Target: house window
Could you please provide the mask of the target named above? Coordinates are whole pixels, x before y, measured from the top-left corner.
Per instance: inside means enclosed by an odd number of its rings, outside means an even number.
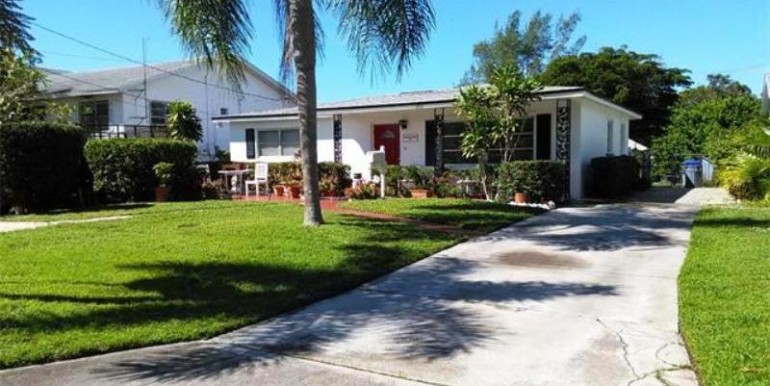
[[[80,102],[78,105],[78,110],[79,124],[85,128],[94,131],[106,131],[109,127],[109,102],[105,100],[103,101],[90,101]]]
[[[259,156],[292,156],[299,151],[299,129],[275,129],[273,130],[261,130],[258,132],[257,145]]]
[[[466,122],[445,122],[443,127],[442,146],[442,151],[443,159],[445,164],[468,164],[477,162],[477,160],[464,157],[461,150],[462,134],[466,129]],[[514,135],[513,142],[513,154],[512,158],[515,160],[529,160],[534,159],[534,118],[527,118],[524,122],[520,130]],[[435,135],[426,135],[426,164],[430,165],[435,163],[435,157],[431,156],[435,153]],[[504,151],[502,142],[492,149],[489,155],[489,163],[501,163]],[[434,121],[429,121],[425,123],[429,134],[435,133]]]
[[[245,132],[246,151],[246,155],[247,159],[254,159],[256,156],[255,130],[256,129],[246,129]]]
[[[627,142],[628,134],[627,127],[625,123],[621,123],[620,128],[619,150],[621,154],[627,154],[628,150]]]
[[[225,116],[229,114],[229,109],[227,108],[220,108],[220,115]]]
[[[168,104],[167,102],[157,101],[150,101],[150,121],[151,125],[166,125],[166,120]]]
[[[613,139],[614,123],[611,119],[607,123],[607,146],[606,153],[609,155],[615,154],[613,152]]]

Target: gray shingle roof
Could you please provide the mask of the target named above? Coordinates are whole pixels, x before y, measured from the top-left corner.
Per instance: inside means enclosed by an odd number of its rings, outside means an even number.
[[[58,96],[74,96],[132,91],[137,92],[141,91],[144,78],[144,68],[140,65],[135,66],[94,71],[78,72],[77,73],[55,70],[43,70],[48,78],[43,88],[44,92]],[[176,61],[156,64],[147,68],[147,78],[151,79],[155,77],[165,75],[169,72],[174,73],[191,66],[196,66],[195,61]]]
[[[452,88],[450,89],[413,91],[394,94],[379,95],[326,103],[320,103],[318,106],[318,111],[328,111],[367,108],[388,107],[394,106],[428,104],[449,103],[453,102],[457,98],[459,88]],[[297,114],[297,107],[286,108],[267,110],[245,113],[223,117],[217,117],[216,120],[222,120],[242,118],[253,118],[280,116]],[[557,93],[583,90],[583,87],[565,86],[546,86],[541,90],[541,94]]]

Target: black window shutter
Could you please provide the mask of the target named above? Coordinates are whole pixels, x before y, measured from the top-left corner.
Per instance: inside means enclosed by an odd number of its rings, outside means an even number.
[[[537,153],[536,155],[538,160],[551,160],[551,114],[541,114],[537,116],[537,140],[536,147]]]
[[[246,156],[248,159],[252,159],[256,158],[256,152],[255,133],[255,129],[246,129],[245,133],[246,141]]]
[[[425,122],[425,166],[435,166],[436,162],[436,133],[435,124],[433,120],[429,120]]]

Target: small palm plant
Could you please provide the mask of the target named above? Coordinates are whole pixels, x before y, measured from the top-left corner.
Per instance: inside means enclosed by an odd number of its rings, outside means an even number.
[[[174,139],[186,140],[196,142],[201,140],[203,134],[200,120],[196,114],[196,110],[190,102],[179,100],[169,102],[166,120],[167,122],[169,136]]]

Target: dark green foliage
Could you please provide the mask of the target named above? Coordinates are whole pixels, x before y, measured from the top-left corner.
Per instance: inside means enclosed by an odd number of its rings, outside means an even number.
[[[0,213],[6,208],[13,207],[19,212],[36,211],[73,206],[78,203],[77,190],[83,187],[88,175],[83,156],[83,146],[86,140],[85,133],[77,126],[39,122],[23,122],[0,124],[0,193],[3,201]],[[85,193],[87,189],[80,191]]]
[[[649,145],[651,138],[660,134],[665,126],[669,123],[670,109],[678,100],[677,88],[691,85],[688,70],[677,68],[668,68],[663,65],[657,55],[639,53],[622,48],[617,49],[605,47],[594,53],[584,53],[579,55],[565,56],[552,61],[542,75],[541,83],[551,86],[583,86],[590,92],[641,114],[644,119],[631,122],[630,138]]]
[[[639,187],[641,183],[639,162],[634,157],[624,155],[622,156],[613,156],[599,157],[592,159],[589,168],[589,194],[596,197],[607,198],[617,198]]]
[[[107,202],[145,201],[154,199],[154,188],[160,184],[153,168],[158,163],[165,162],[173,165],[173,172],[169,182],[169,198],[173,200],[192,200],[201,198],[199,173],[194,166],[197,153],[197,148],[194,143],[186,141],[145,138],[92,140],[86,144],[85,154],[94,177],[94,188]]]
[[[501,164],[497,172],[497,180],[496,184],[498,191],[497,195],[505,200],[509,199],[513,194],[518,192],[528,194],[532,202],[562,201],[565,196],[565,175],[566,169],[563,162],[555,161],[537,160],[533,161],[514,161]]]
[[[321,188],[321,193],[331,193],[335,196],[343,196],[345,189],[350,187],[352,183],[350,175],[350,166],[332,162],[322,162],[318,164],[319,172],[319,185]],[[270,163],[268,169],[268,183],[271,189],[277,185],[289,185],[302,183],[302,173],[301,164],[297,162],[282,162],[280,163]]]
[[[350,167],[347,165],[331,162],[322,162],[318,164],[319,170],[319,183],[322,193],[331,193],[333,196],[340,197],[344,195],[344,191],[352,185],[352,180],[350,174]]]
[[[692,93],[701,88],[689,90],[686,98],[674,108],[670,124],[665,128],[664,135],[654,140],[652,148],[654,160],[654,175],[661,177],[678,171],[680,163],[686,158],[696,155],[707,156],[715,163],[719,163],[735,154],[736,148],[733,144],[732,137],[746,131],[750,122],[758,117],[760,106],[759,99],[751,95],[729,95],[719,96],[713,90],[713,97],[696,96]]]
[[[36,56],[39,54],[29,45],[34,39],[29,32],[29,25],[34,19],[22,13],[21,1],[17,0],[0,0],[0,50],[8,50],[11,52],[32,56]]]

